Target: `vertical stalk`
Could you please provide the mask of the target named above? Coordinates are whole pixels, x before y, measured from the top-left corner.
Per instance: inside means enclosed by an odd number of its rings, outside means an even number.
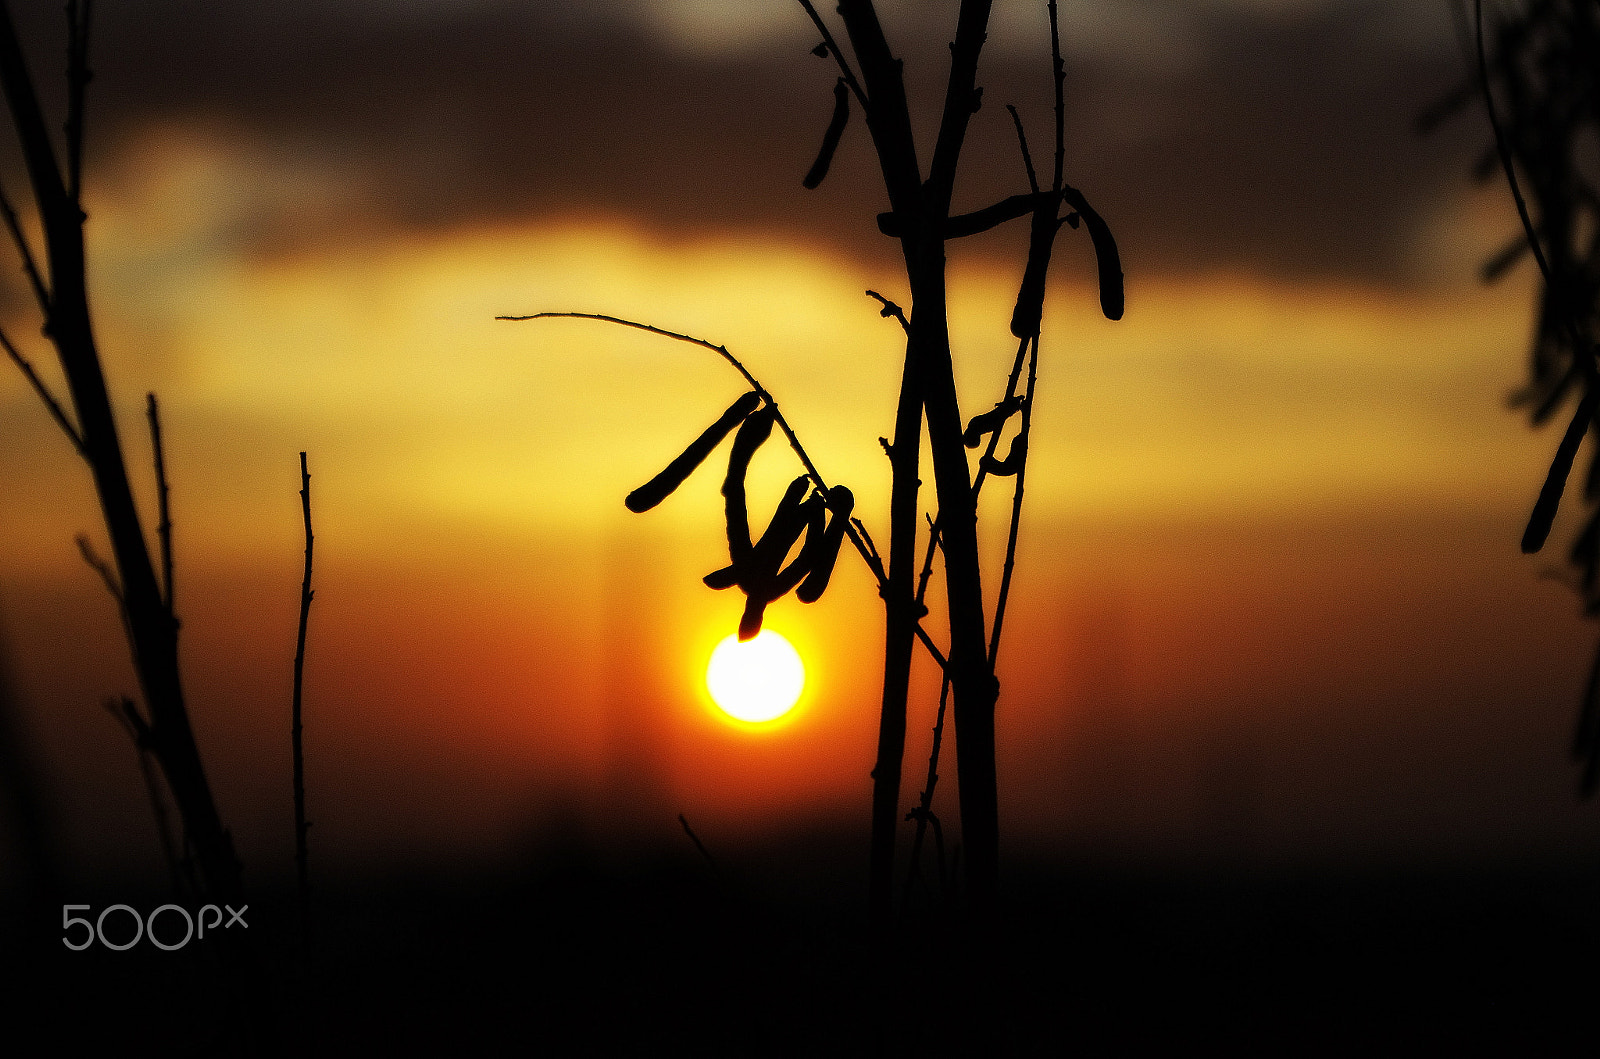
[[[303,766],[302,717],[303,672],[309,613],[314,593],[311,587],[314,537],[312,530],[310,499],[310,477],[307,467],[307,454],[302,451],[300,457],[302,480],[301,496],[304,524],[305,548],[296,653],[294,662],[291,730],[296,851],[296,869],[300,924],[303,944],[310,939],[310,910],[308,872],[308,832],[310,825],[306,819]]]
[[[858,60],[869,101],[867,118],[892,208],[898,216],[912,302],[901,406],[919,399],[927,419],[943,533],[951,637],[947,668],[954,692],[963,841],[967,849],[968,892],[979,907],[991,904],[998,875],[998,829],[993,727],[996,686],[988,666],[974,504],[964,448],[950,352],[946,299],[944,242],[958,159],[969,120],[979,100],[974,77],[991,7],[989,0],[962,0],[943,112],[927,182],[921,180],[899,61],[891,53],[870,0],[841,0],[839,10]],[[879,736],[899,734],[899,751],[880,740],[880,766],[886,753],[895,753],[895,801],[904,736],[904,682],[897,693],[898,716],[882,719]],[[916,507],[892,510],[891,548],[909,538],[907,577],[915,543]],[[916,471],[913,457],[896,467],[895,493],[903,496],[915,486],[900,479],[906,468]],[[875,827],[887,792],[875,786]],[[886,663],[897,657],[897,644],[886,644]],[[873,893],[878,893],[880,864],[874,861]],[[885,685],[899,673],[886,664]],[[892,875],[881,882],[886,896],[892,886]],[[915,384],[915,398],[905,394],[905,383]],[[875,833],[874,848],[884,839]],[[885,695],[885,715],[892,706]],[[899,632],[891,617],[890,632]],[[897,438],[903,419],[897,416]]]

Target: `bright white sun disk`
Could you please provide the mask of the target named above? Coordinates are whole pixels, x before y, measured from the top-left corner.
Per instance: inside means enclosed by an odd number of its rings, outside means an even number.
[[[752,640],[742,643],[734,636],[727,637],[712,652],[706,674],[707,687],[714,702],[731,717],[750,723],[770,722],[788,712],[798,700],[804,685],[805,671],[798,653],[786,639],[769,629],[764,629]]]

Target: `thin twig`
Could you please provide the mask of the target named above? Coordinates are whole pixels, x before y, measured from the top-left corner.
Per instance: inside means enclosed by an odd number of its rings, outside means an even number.
[[[716,862],[688,822],[684,814],[678,813],[678,819],[684,831],[693,844],[711,868],[714,874],[720,878],[721,874],[720,869]]]
[[[120,609],[126,614],[126,603],[123,591],[113,570],[94,550],[87,536],[79,534],[75,539],[80,554],[86,563],[98,573],[110,593],[118,604]]]
[[[82,558],[99,576],[116,603],[119,617],[123,624],[125,635],[132,637],[132,620],[123,589],[111,567],[95,552],[87,536],[80,534],[74,539]]]
[[[29,241],[22,230],[16,213],[4,189],[0,186],[0,212],[21,258],[23,269],[38,304],[48,324],[51,310],[51,299],[37,266]]]
[[[933,518],[930,524],[930,536],[919,581],[916,597],[919,606],[923,603],[927,586],[931,575],[934,553],[939,541],[941,516]],[[975,474],[972,489],[976,501],[988,476],[987,463],[993,458],[997,448],[1001,432],[995,431],[990,434],[982,459]],[[1002,405],[1014,398],[1029,340],[1023,339],[1020,343],[1009,375]]]
[[[855,76],[832,34],[809,0],[798,0],[801,5],[811,19],[822,36],[823,44],[835,59],[841,71],[841,75],[865,111],[870,112],[870,102]]]
[[[621,325],[701,347],[716,353],[732,366],[773,410],[776,424],[786,437],[812,482],[825,501],[829,500],[829,488],[780,410],[775,398],[725,347],[703,339],[644,323],[605,314],[548,311],[525,315],[497,315],[496,320],[519,321],[553,318],[585,319]],[[847,535],[877,581],[881,592],[888,586],[888,579],[882,561],[858,519],[852,519],[846,528]],[[946,658],[919,623],[915,625],[915,634],[941,669],[946,666]]]
[[[989,663],[992,670],[996,662],[1013,574],[1023,501],[1032,406],[1036,381],[1039,337],[1035,335],[1032,339],[1032,347],[1029,360],[1029,371],[1021,413],[1022,418],[1015,445],[1020,447],[1020,461],[1015,473],[1015,483],[1007,546],[989,646]]]
[[[314,594],[311,587],[314,537],[312,530],[310,499],[310,477],[307,465],[307,454],[302,451],[300,457],[302,480],[301,496],[304,522],[305,554],[296,651],[293,678],[292,727],[293,791],[296,845],[296,868],[302,943],[308,943],[310,938],[310,909],[308,871],[308,832],[311,825],[306,819],[302,735],[302,702],[303,672],[309,613]]]
[[[899,305],[876,291],[869,289],[864,293],[880,302],[883,307],[879,315],[886,317],[892,317],[898,320],[905,332],[909,335],[910,325],[903,311]]]
[[[151,433],[158,493],[158,524],[157,528],[161,558],[162,588],[167,609],[176,622],[176,615],[173,591],[173,570],[172,529],[169,504],[169,487],[165,468],[163,442],[157,400],[153,392],[147,394],[147,415]]]
[[[124,696],[120,699],[109,698],[102,700],[102,705],[123,728],[135,746],[141,774],[151,806],[164,859],[167,863],[174,892],[180,894],[194,892],[189,862],[180,854],[179,841],[173,832],[166,800],[152,764],[153,755],[149,745],[150,733],[148,724],[138,712],[132,700]]]
[[[1031,191],[1036,195],[1040,189],[1028,146],[1025,131],[1016,107],[1007,103],[1006,108],[1013,121]]]
[[[1052,190],[1059,193],[1064,186],[1064,161],[1065,155],[1064,132],[1064,93],[1065,67],[1061,52],[1057,0],[1049,0],[1047,5],[1051,29],[1051,42],[1054,86],[1055,150]]]
[[[68,437],[81,457],[88,459],[82,436],[68,418],[65,411],[27,360],[18,351],[4,331],[0,329],[0,346],[23,373],[54,419]]]
[[[1480,87],[1495,140],[1495,144],[1532,252],[1548,287],[1552,285],[1552,272],[1540,244],[1516,175],[1508,144],[1498,117],[1489,78],[1482,23],[1482,0],[1474,0],[1475,47]]]
[[[67,191],[73,202],[79,202],[81,189],[81,163],[84,134],[84,98],[87,85],[92,78],[87,62],[92,0],[68,0],[67,11],[69,26],[68,55],[68,112],[65,127],[68,156]]]
[[[936,829],[941,887],[941,895],[945,890],[945,870],[943,861],[942,832],[938,830],[938,822],[931,809],[938,778],[938,765],[951,683],[946,678],[942,683],[925,783],[917,808],[907,815],[907,819],[915,819],[917,824],[910,856],[911,869],[908,874],[904,890],[902,909],[908,908],[913,878],[920,876],[920,856],[927,827],[931,821]]]

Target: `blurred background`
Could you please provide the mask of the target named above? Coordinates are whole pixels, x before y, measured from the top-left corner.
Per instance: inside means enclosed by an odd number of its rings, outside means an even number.
[[[494,320],[547,309],[612,313],[724,343],[775,393],[825,475],[854,489],[867,526],[886,536],[888,469],[876,438],[890,432],[903,340],[863,290],[905,299],[897,246],[874,229],[886,201],[858,114],[820,191],[800,188],[830,113],[834,74],[798,4],[712,0],[572,4],[493,0],[284,0],[272,5],[151,0],[97,5],[86,174],[92,303],[130,465],[154,524],[144,392],[161,397],[191,714],[220,805],[253,879],[284,877],[293,864],[288,711],[302,553],[298,452],[309,452],[317,549],[305,697],[308,798],[317,871],[495,863],[539,834],[566,829],[615,848],[682,841],[680,811],[713,849],[822,827],[866,839],[882,613],[871,578],[850,555],[821,603],[778,603],[768,623],[797,643],[811,678],[794,720],[761,734],[718,721],[702,689],[707,654],[735,626],[743,597],[710,592],[698,578],[725,563],[716,459],[655,512],[630,516],[621,503],[742,391],[735,373],[704,350],[590,322]],[[1600,807],[1579,803],[1566,749],[1595,636],[1563,580],[1564,520],[1546,556],[1522,557],[1516,544],[1556,442],[1506,406],[1523,375],[1535,278],[1528,268],[1487,289],[1475,273],[1518,226],[1504,182],[1469,179],[1490,132],[1477,109],[1423,140],[1412,120],[1466,71],[1447,6],[1439,0],[1066,1],[1068,174],[1117,233],[1128,282],[1124,321],[1099,316],[1087,239],[1064,232],[1048,297],[1020,563],[1000,666],[999,767],[1007,852],[1187,866],[1587,864],[1600,857]],[[17,372],[0,372],[0,620],[20,734],[68,878],[158,880],[166,872],[133,749],[100,700],[137,689],[112,603],[72,542],[83,531],[106,552],[89,477]],[[1005,103],[1017,104],[1037,153],[1049,143],[1051,82],[1044,2],[998,0],[956,201],[966,210],[1027,188]],[[951,316],[965,415],[998,400],[1015,343],[1006,332],[1027,235],[1020,223],[951,246]],[[879,4],[931,141],[953,4],[906,0]],[[56,5],[14,5],[36,78],[58,97],[65,34]],[[58,379],[19,271],[7,265],[0,319],[51,381]],[[918,659],[903,801],[920,788],[938,685]],[[798,466],[774,443],[756,460],[753,509],[768,510]],[[993,488],[982,507],[994,593],[1010,497]],[[948,756],[937,808],[955,830],[954,759]],[[9,141],[0,168],[14,197],[26,183]]]

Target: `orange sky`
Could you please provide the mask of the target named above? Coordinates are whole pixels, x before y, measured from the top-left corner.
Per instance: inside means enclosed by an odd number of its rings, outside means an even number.
[[[178,597],[195,722],[219,798],[248,863],[270,875],[289,864],[287,713],[301,550],[297,452],[309,450],[319,548],[306,691],[309,787],[318,854],[333,863],[499,855],[557,816],[656,837],[684,811],[705,837],[732,842],[818,817],[864,828],[875,727],[879,601],[861,565],[846,554],[831,592],[812,608],[784,600],[768,619],[800,646],[813,679],[794,721],[769,736],[730,728],[711,715],[698,677],[711,646],[735,625],[741,600],[703,588],[698,577],[724,563],[716,459],[658,510],[634,517],[620,503],[742,391],[736,375],[706,351],[588,322],[496,323],[495,315],[549,309],[612,312],[728,344],[777,396],[825,475],[854,489],[867,525],[883,540],[888,471],[876,438],[890,430],[900,344],[863,290],[901,291],[891,260],[756,224],[670,230],[619,206],[398,228],[345,221],[362,185],[205,122],[144,124],[108,157],[90,200],[93,303],[131,465],[150,511],[142,394],[160,393],[177,527]],[[1561,553],[1525,560],[1515,544],[1555,439],[1530,432],[1503,400],[1520,379],[1530,293],[1526,278],[1486,291],[1470,270],[1514,220],[1497,187],[1472,192],[1462,180],[1389,235],[1408,280],[1276,271],[1249,257],[1200,265],[1156,261],[1127,240],[1128,316],[1116,325],[1098,316],[1083,239],[1064,241],[1047,311],[1018,584],[1002,660],[1001,776],[1004,823],[1017,846],[1144,856],[1285,858],[1592,852],[1596,809],[1575,806],[1564,744],[1593,637],[1570,594],[1546,578]],[[16,374],[0,375],[0,626],[70,854],[79,864],[160,870],[131,750],[97,702],[134,686],[111,606],[75,553],[74,533],[100,534],[86,476]],[[1000,244],[952,261],[952,327],[967,414],[998,398],[1014,344],[1005,331],[1017,277]],[[267,207],[327,229],[312,245],[241,245],[232,233]],[[904,801],[915,797],[937,690],[926,667],[917,674]],[[753,470],[753,509],[769,508],[797,466],[773,443]],[[1006,511],[998,489],[984,503],[992,599]],[[14,298],[4,321],[42,366],[47,352]],[[941,800],[954,817],[952,758]]]

